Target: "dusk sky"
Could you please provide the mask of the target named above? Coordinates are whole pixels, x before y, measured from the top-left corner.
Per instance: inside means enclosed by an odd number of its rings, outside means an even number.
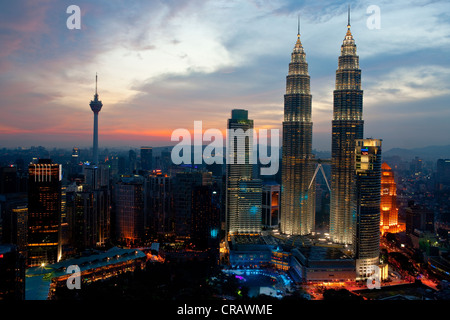
[[[313,134],[313,147],[318,150],[330,150],[334,83],[340,49],[347,29],[347,5],[351,5],[351,29],[357,45],[364,93],[363,116],[365,123],[364,137],[383,138],[383,148],[387,150],[396,147],[408,148],[450,144],[450,1],[377,1],[219,0],[65,1],[57,0],[29,1],[1,1],[0,11],[0,147],[34,146],[57,147],[92,146],[93,114],[89,106],[95,91],[95,74],[98,73],[98,92],[104,106],[99,115],[99,147],[124,146],[128,147],[173,145],[170,139],[172,131],[179,128],[193,129],[194,121],[203,120],[203,129],[216,128],[224,131],[232,109],[248,109],[256,128],[281,129],[286,78],[290,56],[297,38],[297,16],[301,14],[301,38],[308,62],[311,79]],[[65,11],[72,4],[81,8],[81,29],[68,30],[66,22],[71,15]],[[366,21],[373,16],[366,11],[372,4],[380,8],[380,29],[370,29]]]

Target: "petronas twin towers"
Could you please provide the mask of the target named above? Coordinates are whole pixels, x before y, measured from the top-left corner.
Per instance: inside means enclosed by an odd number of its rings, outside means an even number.
[[[291,56],[287,80],[284,109],[282,156],[281,232],[288,235],[307,235],[315,230],[315,189],[313,181],[317,161],[312,153],[312,133],[310,79],[305,52],[301,42],[299,29],[298,38]],[[330,236],[333,242],[345,244],[352,244],[355,232],[356,212],[354,194],[355,150],[356,139],[363,139],[362,105],[363,95],[361,88],[361,71],[359,67],[359,58],[356,53],[356,46],[350,28],[350,14],[347,29],[341,49],[336,77],[333,112],[332,129],[331,186],[330,217]]]

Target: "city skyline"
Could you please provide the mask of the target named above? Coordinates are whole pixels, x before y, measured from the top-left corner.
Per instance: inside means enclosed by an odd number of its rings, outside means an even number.
[[[338,49],[345,26],[348,3],[352,9],[352,30],[357,36],[363,74],[365,135],[383,139],[385,150],[395,147],[420,147],[447,143],[450,133],[446,129],[446,102],[450,93],[448,82],[450,73],[445,54],[450,45],[447,10],[450,4],[443,2],[407,4],[397,3],[334,2],[317,4],[279,1],[268,4],[255,1],[240,1],[225,5],[214,1],[155,2],[135,3],[131,6],[104,2],[88,3],[81,1],[75,4],[81,8],[81,30],[69,30],[66,26],[68,3],[44,2],[37,4],[22,1],[2,5],[2,21],[0,77],[2,100],[0,107],[3,116],[0,122],[1,144],[6,147],[38,145],[49,146],[90,146],[92,142],[91,112],[88,107],[94,84],[94,72],[102,79],[100,89],[105,106],[99,125],[99,146],[170,145],[170,133],[177,128],[191,129],[194,120],[202,120],[205,128],[226,129],[223,120],[233,108],[247,108],[255,122],[255,128],[282,128],[284,83],[297,24],[297,15],[301,14],[303,44],[308,50],[314,129],[313,149],[331,150],[332,94]],[[380,7],[381,29],[371,29],[365,24],[371,15],[366,12],[371,4]]]
[[[194,0],[140,1],[129,4],[98,2],[61,3],[51,0],[35,4],[25,0],[0,11],[0,39],[9,43],[0,52],[0,112],[0,161],[0,299],[35,300],[62,300],[121,299],[229,301],[224,307],[243,302],[291,301],[297,309],[297,300],[450,300],[450,158],[430,158],[399,156],[393,152],[415,152],[422,145],[448,144],[450,133],[444,124],[448,110],[432,101],[447,98],[448,90],[445,52],[450,33],[436,39],[428,23],[421,26],[430,36],[411,37],[405,27],[413,17],[446,20],[447,16],[434,10],[446,8],[442,1],[416,3],[409,7],[359,1],[348,3],[245,0],[228,2]],[[297,39],[287,30],[295,13]],[[27,39],[18,37],[18,33],[36,34],[39,29],[42,35]],[[193,314],[186,303],[176,314]],[[406,9],[394,25],[389,17]],[[33,146],[29,149],[18,144],[22,138]],[[268,129],[270,133],[270,157],[266,151]],[[288,50],[283,43],[288,33],[291,45]],[[66,34],[51,29],[60,23]],[[85,76],[95,72],[95,84]],[[226,129],[226,152],[221,150]],[[210,315],[211,306],[199,312]],[[400,143],[404,138],[410,150]]]

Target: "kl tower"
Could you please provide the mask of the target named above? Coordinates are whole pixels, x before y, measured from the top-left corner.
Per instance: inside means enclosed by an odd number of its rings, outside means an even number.
[[[98,114],[103,106],[101,101],[98,100],[97,85],[97,75],[96,73],[96,78],[95,93],[94,98],[95,99],[90,102],[91,111],[92,110],[94,114],[94,124],[93,145],[93,161],[92,159],[93,164],[98,165]]]

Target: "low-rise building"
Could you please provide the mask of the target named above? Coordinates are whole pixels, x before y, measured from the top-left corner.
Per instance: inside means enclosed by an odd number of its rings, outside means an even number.
[[[312,282],[354,281],[356,278],[356,269],[355,260],[348,256],[338,248],[322,246],[305,246],[292,249],[291,251],[290,268],[291,266],[290,273],[295,280],[307,283]]]
[[[91,254],[75,258],[64,260],[54,264],[30,268],[26,272],[26,287],[25,300],[44,300],[51,299],[57,287],[66,286],[68,278],[75,275],[72,270],[73,266],[79,268],[81,283],[89,283],[113,277],[126,272],[134,270],[139,264],[144,269],[147,258],[145,253],[139,250],[133,249],[122,249],[117,247],[113,247],[107,251],[103,252],[93,250]]]

